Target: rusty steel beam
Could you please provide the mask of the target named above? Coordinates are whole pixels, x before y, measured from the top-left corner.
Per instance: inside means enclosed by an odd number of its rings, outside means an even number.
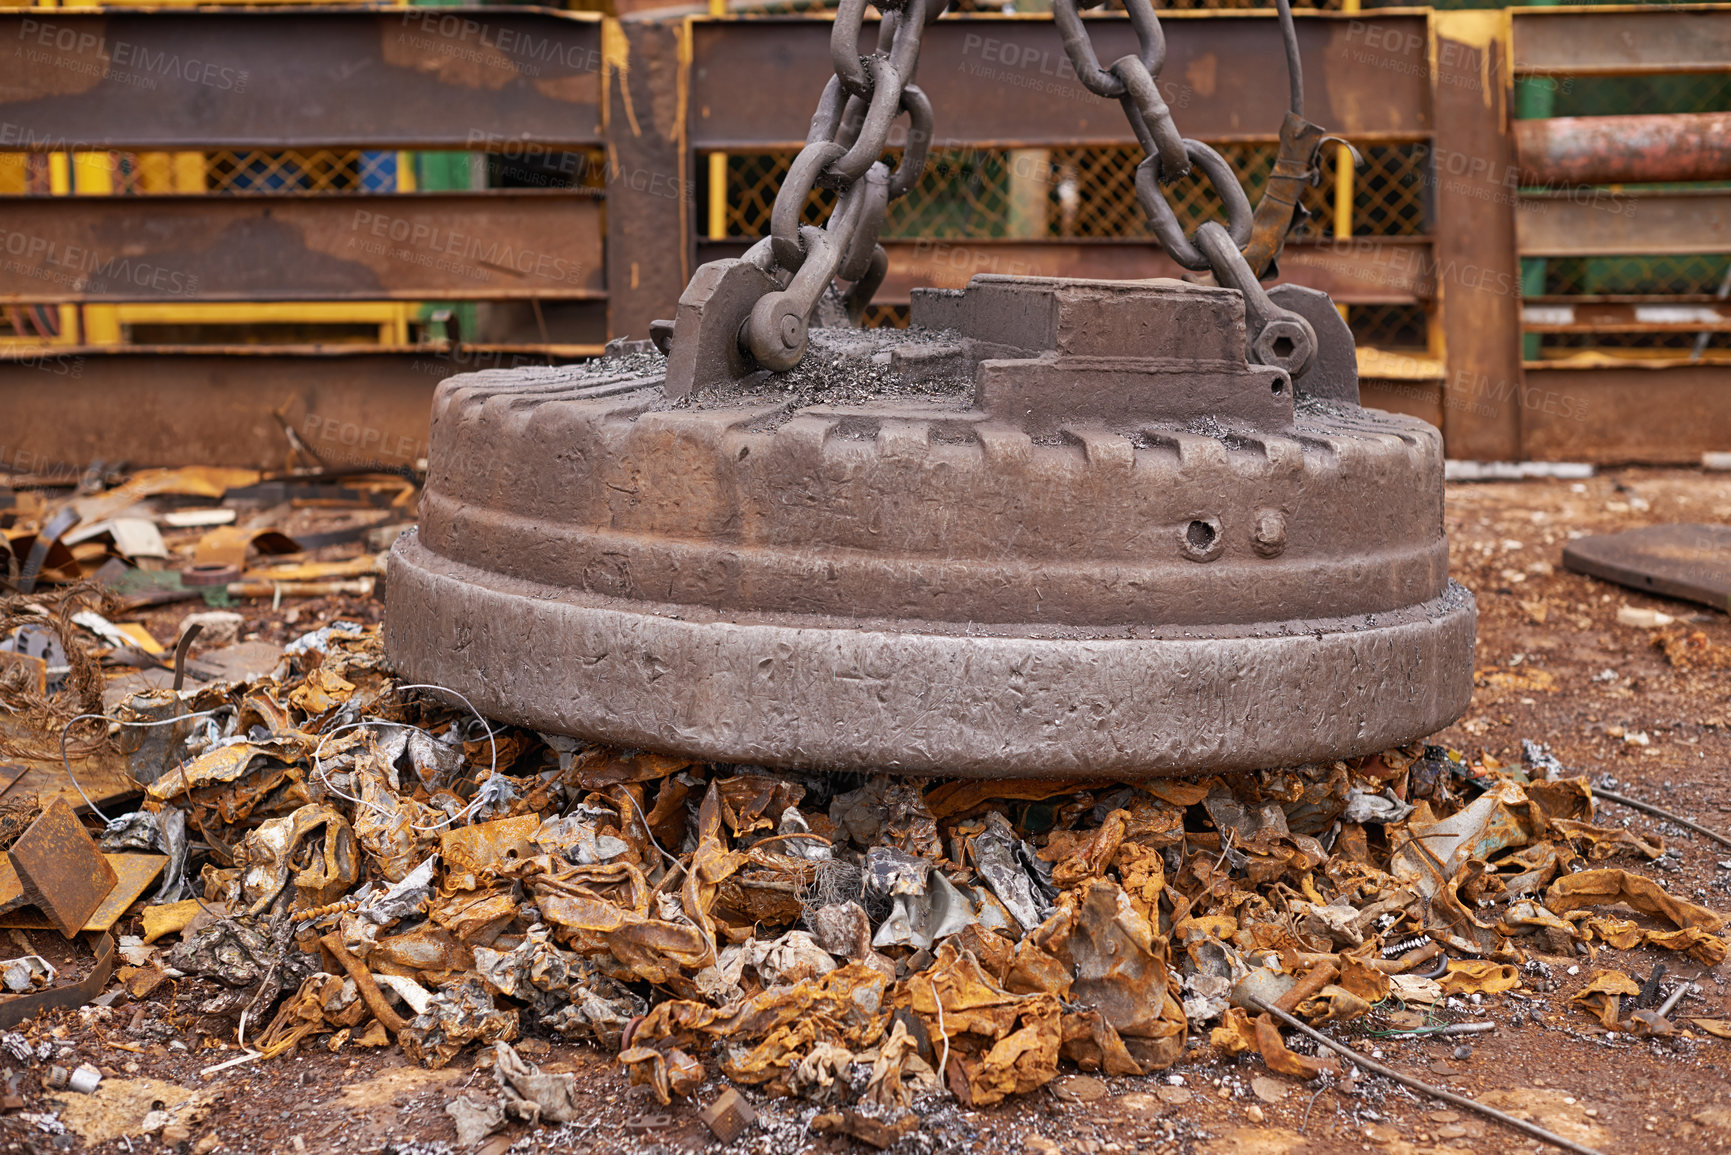
[[[1118,106],[1086,92],[1071,69],[1055,26],[1050,20],[948,15],[927,29],[917,80],[935,109],[936,141],[975,147],[1064,147],[1136,143]],[[692,28],[691,142],[697,150],[794,148],[804,143],[814,100],[830,74],[829,21],[770,18],[747,21],[697,21]],[[1425,16],[1379,14],[1373,22],[1319,13],[1297,18],[1309,118],[1355,140],[1424,138],[1431,128]],[[1287,105],[1287,83],[1280,35],[1273,16],[1162,12],[1168,51],[1159,86],[1185,136],[1211,141],[1274,140]],[[1108,61],[1137,49],[1127,19],[1105,17],[1088,21],[1101,59]]]
[[[1648,115],[1582,117],[1518,120],[1512,124],[1522,184],[1549,186],[1605,184],[1627,182],[1683,182],[1731,179],[1731,111]]]
[[[433,387],[446,376],[471,370],[546,363],[546,357],[525,352],[338,346],[290,347],[133,347],[0,349],[0,412],[6,413],[5,443],[12,463],[26,462],[35,473],[79,468],[95,460],[126,461],[135,466],[173,466],[195,461],[211,465],[257,468],[282,468],[290,447],[276,413],[331,465],[409,466],[425,455]]]
[[[1646,303],[1589,301],[1564,303],[1528,302],[1522,306],[1523,327],[1529,332],[1574,333],[1646,332],[1650,333],[1731,331],[1731,305],[1693,302],[1655,300]]]
[[[1702,454],[1731,444],[1731,365],[1710,364],[1573,369],[1529,364],[1519,401],[1523,415],[1524,449],[1530,459],[1586,461],[1605,464],[1630,462],[1688,464],[1699,463]]]
[[[1617,191],[1586,188],[1519,197],[1516,225],[1518,252],[1528,257],[1718,254],[1731,250],[1731,193],[1719,188],[1661,192]]]
[[[600,20],[595,15],[530,8],[466,7],[375,10],[353,8],[111,11],[0,9],[0,150],[352,147],[521,150],[532,144],[574,147],[602,142]]]
[[[607,167],[607,324],[609,337],[647,337],[652,320],[672,317],[690,274],[693,186],[692,157],[685,143],[688,117],[684,103],[663,98],[683,89],[688,29],[683,21],[625,21],[619,26],[632,67],[608,71],[610,109],[633,111],[628,115],[615,114]]]
[[[1153,241],[1044,239],[879,239],[889,258],[889,274],[873,299],[882,304],[907,304],[911,289],[919,287],[960,288],[975,274],[988,273],[1022,276],[1083,277],[1124,280],[1187,275]],[[1341,304],[1414,304],[1430,299],[1435,292],[1429,237],[1360,237],[1338,243],[1330,239],[1289,241],[1280,260],[1281,276],[1268,283],[1296,283],[1323,290]],[[697,253],[699,262],[742,255],[749,241],[699,242]]]
[[[1519,303],[1520,267],[1515,247],[1515,213],[1506,176],[1514,172],[1512,144],[1504,129],[1509,87],[1505,59],[1496,35],[1500,13],[1469,11],[1435,11],[1432,22],[1436,58],[1450,63],[1433,88],[1438,173],[1433,192],[1442,341],[1447,367],[1442,426],[1451,457],[1508,461],[1522,456],[1520,411],[1496,390],[1518,387],[1521,379]],[[1491,396],[1461,404],[1459,393],[1492,387]]]
[[[195,301],[596,299],[604,297],[601,205],[591,191],[497,190],[483,192],[365,196],[307,194],[249,197],[0,197],[0,301]]]
[[[1717,5],[1710,7],[1668,9],[1656,8],[1594,10],[1540,8],[1512,11],[1512,68],[1516,75],[1553,76],[1633,75],[1672,72],[1731,72],[1731,6]]]

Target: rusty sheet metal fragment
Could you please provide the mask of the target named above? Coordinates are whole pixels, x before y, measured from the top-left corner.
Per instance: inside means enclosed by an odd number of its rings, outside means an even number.
[[[1697,904],[1675,897],[1651,879],[1619,869],[1602,868],[1582,871],[1559,878],[1546,892],[1545,905],[1555,913],[1562,914],[1585,907],[1623,903],[1643,913],[1665,918],[1678,928],[1716,931],[1725,927],[1725,917]]]
[[[559,1123],[574,1121],[585,1117],[590,1109],[579,1092],[575,1075],[568,1073],[543,1073],[536,1065],[525,1060],[504,1040],[496,1041],[494,1058],[495,1076],[503,1096],[506,1110],[515,1117],[533,1124],[542,1122]]]
[[[270,819],[251,831],[235,852],[235,865],[243,868],[242,895],[250,914],[262,913],[288,885],[291,875],[305,907],[321,906],[341,899],[358,882],[360,867],[352,827],[340,813],[324,804],[308,804],[281,818]],[[296,867],[303,844],[316,836],[322,846],[302,867]]]
[[[49,1008],[83,1006],[102,991],[112,973],[115,951],[115,942],[107,932],[96,941],[94,962],[86,977],[76,984],[0,999],[0,1028],[9,1028]]]
[[[207,532],[196,544],[195,561],[200,566],[213,565],[244,566],[250,549],[265,554],[286,554],[298,552],[302,547],[288,536],[274,529],[254,529],[231,526],[221,526]]]
[[[1085,1059],[1111,1074],[1142,1074],[1169,1066],[1182,1054],[1188,1023],[1169,964],[1169,946],[1116,882],[1102,878],[1083,883],[1075,903],[1060,909],[1018,944],[1005,984],[1012,993],[1046,992],[1067,1004],[1090,1008],[1089,1017],[1065,1014],[1064,1055],[1080,1061]],[[1136,1039],[1134,1054],[1127,1047],[1127,1039]]]
[[[518,1011],[497,1007],[491,994],[479,980],[471,976],[440,989],[433,997],[426,1010],[401,1029],[398,1039],[406,1055],[430,1068],[442,1067],[457,1055],[464,1045],[476,1041],[491,1043],[517,1038]]]
[[[543,822],[539,815],[531,813],[443,832],[439,840],[440,854],[453,886],[475,887],[474,877],[491,868],[512,865],[518,860],[533,856],[537,851],[531,839]],[[459,882],[464,876],[470,876],[467,881]]]
[[[1411,830],[1407,842],[1394,854],[1391,869],[1395,877],[1411,882],[1427,895],[1434,893],[1470,859],[1487,860],[1499,851],[1525,845],[1533,835],[1530,822],[1523,821],[1529,799],[1518,784],[1505,781],[1450,817],[1430,825]]]
[[[1683,523],[1651,526],[1612,534],[1590,536],[1568,543],[1562,554],[1565,568],[1649,593],[1694,601],[1731,613],[1731,526]]]
[[[994,982],[971,953],[959,953],[952,942],[940,944],[933,967],[909,984],[912,1008],[939,1051],[948,1039],[949,1061],[942,1077],[955,1095],[967,1106],[985,1106],[1014,1094],[1024,1094],[1048,1083],[1057,1073],[1062,1036],[1060,1001],[1050,993],[1014,995]]]
[[[119,877],[63,798],[56,798],[7,851],[8,860],[18,877],[22,902],[36,906],[66,938],[74,937],[114,889]]]
[[[413,977],[417,971],[439,976],[455,974],[471,970],[474,964],[473,954],[448,931],[431,925],[401,934],[379,939],[367,956],[367,966],[382,973],[395,973]]]

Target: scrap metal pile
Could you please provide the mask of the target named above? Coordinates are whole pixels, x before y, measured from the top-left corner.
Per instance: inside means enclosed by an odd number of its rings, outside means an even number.
[[[1515,989],[1530,957],[1658,945],[1712,966],[1726,956],[1722,917],[1612,863],[1664,854],[1660,841],[1594,823],[1593,789],[1534,745],[1522,767],[1470,764],[1441,747],[1418,745],[1359,759],[1251,774],[1143,781],[973,781],[775,772],[624,751],[487,723],[440,689],[397,684],[374,629],[337,622],[296,640],[270,678],[134,699],[112,712],[122,736],[129,721],[184,716],[132,757],[146,790],[142,809],[109,825],[172,857],[163,888],[141,912],[153,959],[122,945],[141,973],[209,979],[203,1012],[232,1016],[247,1054],[267,1058],[295,1048],[397,1045],[428,1067],[450,1063],[465,1047],[535,1036],[594,1040],[666,1102],[715,1077],[828,1105],[830,1125],[854,1133],[879,1127],[935,1093],[982,1106],[1043,1086],[1066,1064],[1116,1075],[1160,1071],[1203,1042],[1231,1055],[1256,1050],[1274,1071],[1311,1078],[1333,1063],[1289,1048],[1263,1002],[1319,1023],[1356,1019],[1389,997],[1420,1008],[1455,994]],[[453,1111],[560,1121],[559,1085],[502,1046],[497,1057],[504,1106],[471,1100]],[[1607,971],[1588,1010],[1624,1030],[1665,1033],[1662,1016],[1619,1009],[1631,981]]]

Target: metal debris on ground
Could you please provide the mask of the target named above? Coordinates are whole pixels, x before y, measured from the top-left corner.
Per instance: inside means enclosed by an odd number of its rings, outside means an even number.
[[[1648,526],[1611,534],[1588,536],[1568,542],[1562,553],[1563,564],[1568,569],[1650,594],[1697,602],[1721,611],[1731,611],[1731,528],[1723,525],[1674,523]]]
[[[1418,1008],[1452,997],[1495,998],[1522,985],[1529,956],[1653,945],[1713,966],[1726,957],[1725,918],[1619,866],[1665,853],[1661,839],[1596,824],[1593,786],[1534,744],[1524,765],[1473,764],[1437,745],[1415,745],[1356,760],[1195,779],[984,782],[767,771],[609,748],[489,723],[445,690],[400,684],[383,659],[377,628],[335,621],[291,643],[271,676],[188,688],[173,696],[181,718],[136,811],[112,816],[104,842],[176,855],[180,885],[138,899],[148,933],[126,941],[127,978],[155,972],[197,982],[204,1012],[232,1018],[243,1062],[311,1047],[393,1046],[433,1068],[475,1045],[491,1047],[494,1089],[473,1088],[448,1111],[471,1140],[514,1120],[558,1125],[578,1116],[571,1074],[540,1071],[512,1043],[542,1035],[605,1047],[661,1103],[692,1098],[720,1076],[734,1085],[708,1098],[703,1121],[722,1139],[754,1125],[742,1088],[807,1100],[813,1129],[893,1144],[939,1096],[977,1107],[1036,1090],[1071,1069],[1110,1076],[1164,1071],[1192,1045],[1257,1056],[1273,1075],[1311,1080],[1341,1064],[1287,1043],[1284,1015],[1319,1026],[1361,1019],[1393,995]],[[1578,1006],[1606,1027],[1654,1037],[1675,1029],[1629,976],[1604,965]],[[145,708],[135,699],[115,706],[115,719]]]

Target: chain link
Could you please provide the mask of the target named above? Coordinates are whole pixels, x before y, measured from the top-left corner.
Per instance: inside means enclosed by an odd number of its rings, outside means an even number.
[[[868,0],[840,0],[829,41],[833,73],[819,98],[805,142],[774,199],[769,232],[737,261],[714,262],[694,276],[675,323],[658,323],[658,345],[691,349],[690,356],[670,354],[669,388],[679,397],[702,385],[704,373],[746,373],[745,351],[760,367],[781,371],[793,368],[804,354],[813,317],[837,278],[849,284],[841,299],[850,323],[857,325],[887,271],[887,256],[877,241],[889,202],[910,192],[922,175],[933,130],[931,102],[913,82],[925,27],[942,14],[949,0],[870,0],[882,12],[874,51],[861,53]],[[1216,283],[1240,290],[1246,302],[1248,356],[1300,375],[1315,356],[1315,333],[1301,316],[1273,304],[1259,284],[1303,210],[1299,202],[1304,184],[1313,180],[1323,131],[1303,119],[1297,41],[1288,0],[1277,0],[1292,92],[1291,109],[1281,129],[1281,154],[1261,203],[1252,211],[1247,195],[1223,157],[1208,145],[1182,136],[1157,84],[1168,50],[1152,0],[1123,0],[1139,48],[1102,68],[1081,13],[1105,0],[1054,0],[1054,19],[1077,76],[1091,93],[1119,101],[1147,158],[1137,167],[1136,191],[1161,245],[1183,268],[1211,271]],[[1199,169],[1225,206],[1226,225],[1208,222],[1189,236],[1162,190]],[[838,193],[824,226],[802,225],[803,208],[817,187]],[[883,159],[893,125],[904,113],[909,120],[906,147],[893,173]]]
[[[810,316],[835,276],[851,283],[842,301],[855,325],[887,271],[887,257],[877,242],[889,201],[907,194],[922,174],[933,129],[932,105],[913,81],[925,26],[941,14],[948,0],[905,0],[877,5],[883,13],[874,53],[860,54],[867,0],[841,0],[831,32],[830,51],[834,72],[818,102],[805,145],[794,160],[772,207],[770,234],[744,256],[785,287],[758,300],[745,327],[745,343],[758,363],[775,371],[794,367],[804,353]],[[799,219],[813,188],[836,189],[838,199],[824,227],[802,226]],[[892,173],[882,159],[894,122],[905,112],[909,122],[907,143],[900,163]]]
[[[1289,0],[1277,0],[1288,64],[1292,108],[1282,126],[1280,156],[1261,205],[1253,212],[1245,191],[1225,159],[1207,144],[1181,136],[1170,110],[1157,88],[1166,53],[1164,36],[1151,0],[1123,0],[1139,50],[1102,69],[1080,12],[1104,0],[1054,0],[1053,14],[1069,59],[1081,83],[1096,95],[1119,100],[1146,157],[1137,168],[1135,189],[1159,243],[1175,262],[1187,269],[1211,271],[1217,284],[1237,289],[1245,296],[1248,352],[1253,360],[1299,374],[1308,366],[1315,353],[1315,333],[1303,318],[1274,304],[1260,286],[1260,276],[1273,267],[1285,237],[1304,212],[1298,202],[1304,183],[1314,180],[1322,131],[1302,118],[1302,83]],[[1198,169],[1224,204],[1227,223],[1207,222],[1188,236],[1161,187],[1183,178]]]

